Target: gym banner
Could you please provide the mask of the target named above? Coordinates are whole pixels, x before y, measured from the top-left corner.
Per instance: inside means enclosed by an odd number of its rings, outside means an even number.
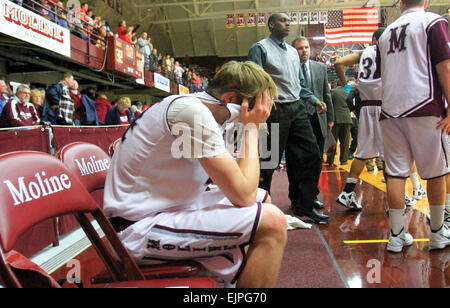
[[[5,0],[0,0],[0,32],[10,36],[29,43],[65,56],[70,58],[71,54],[70,34],[69,30],[56,24],[56,23],[15,4],[11,1]]]
[[[170,80],[167,78],[157,73],[154,73],[154,76],[155,88],[162,90],[166,92],[170,93]]]

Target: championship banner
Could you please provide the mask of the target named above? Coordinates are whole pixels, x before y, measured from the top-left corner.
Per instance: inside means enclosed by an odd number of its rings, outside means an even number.
[[[319,12],[309,12],[309,24],[319,24]]]
[[[291,12],[290,15],[290,20],[291,18],[290,23],[292,25],[297,25],[299,22],[298,15],[299,17],[299,12]]]
[[[248,13],[247,18],[247,27],[254,27],[256,26],[255,13]]]
[[[157,73],[154,73],[154,76],[155,88],[159,89],[166,92],[170,93],[170,80],[167,78]]]
[[[190,93],[189,88],[186,87],[180,84],[179,87],[179,93],[180,95],[184,94],[188,94]]]
[[[11,1],[5,0],[0,0],[0,32],[10,36],[29,43],[54,52],[70,58],[71,54],[70,31],[43,17],[17,5]]]
[[[309,21],[309,16],[308,12],[300,12],[299,19],[299,24],[303,25],[307,25]]]
[[[266,14],[264,13],[258,13],[258,26],[266,26]]]
[[[328,12],[326,11],[320,11],[319,14],[319,22],[322,24],[326,24],[328,21]]]
[[[226,28],[234,28],[235,26],[235,19],[234,14],[229,14],[227,15]]]
[[[244,14],[237,14],[237,21],[236,23],[238,28],[240,28],[245,27],[245,21]]]

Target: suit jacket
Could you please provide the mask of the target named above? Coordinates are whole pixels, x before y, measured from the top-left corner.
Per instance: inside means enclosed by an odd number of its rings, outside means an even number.
[[[321,128],[322,133],[324,137],[327,135],[327,131],[328,127],[327,122],[334,122],[334,110],[330,91],[328,83],[328,79],[327,70],[326,66],[322,63],[310,60],[310,66],[311,80],[312,84],[311,89],[316,97],[327,105],[327,112],[323,114],[318,114],[319,121]],[[318,113],[318,107],[316,107],[317,111]]]
[[[347,100],[348,94],[344,89],[344,87],[340,86],[331,91],[333,104],[334,104],[335,116],[335,124],[352,124],[352,121],[349,108],[348,109]]]

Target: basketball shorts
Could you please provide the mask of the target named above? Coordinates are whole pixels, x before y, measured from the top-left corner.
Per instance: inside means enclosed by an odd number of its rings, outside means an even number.
[[[383,145],[383,141],[380,123],[381,106],[365,106],[361,108],[359,119],[358,130],[358,145],[357,152],[355,157],[363,160],[375,158],[380,156],[384,160]]]
[[[426,180],[436,178],[450,173],[448,150],[448,135],[442,135],[440,130],[436,129],[437,124],[440,120],[440,118],[430,116],[426,117],[404,118],[388,119],[381,121],[386,169],[385,170],[386,174],[392,177],[406,178],[409,177],[414,161],[415,161],[418,172],[422,179]]]
[[[243,269],[246,259],[246,246],[252,243],[263,213],[262,204],[268,196],[266,190],[258,189],[257,201],[253,206],[240,208],[233,206],[219,189],[205,192],[193,208],[171,212],[164,212],[141,220],[119,233],[120,239],[138,264],[154,264],[163,263],[168,261],[189,260],[195,261],[201,264],[215,277],[221,278],[226,282],[235,283]]]

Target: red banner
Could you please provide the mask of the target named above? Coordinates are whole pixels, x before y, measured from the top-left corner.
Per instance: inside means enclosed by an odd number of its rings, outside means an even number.
[[[94,127],[90,128],[68,127],[53,127],[53,133],[55,152],[59,151],[63,147],[68,144],[72,142],[79,141],[88,142],[97,145],[101,148],[107,153],[110,145],[116,140],[122,137],[128,126],[119,126],[115,127]]]
[[[6,131],[0,131],[0,154],[4,154],[9,152],[18,151],[28,150],[35,151],[39,151],[49,153],[48,136],[48,132],[44,130],[44,132],[41,127],[37,128]]]

